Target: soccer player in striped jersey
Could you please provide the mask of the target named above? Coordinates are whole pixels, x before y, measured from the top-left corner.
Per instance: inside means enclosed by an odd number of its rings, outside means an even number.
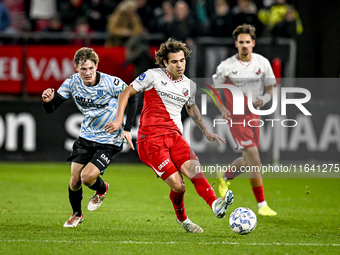
[[[216,74],[212,75],[214,84],[222,84],[226,82],[233,84],[242,90],[244,97],[245,115],[234,115],[231,111],[233,108],[233,100],[232,95],[229,90],[224,89],[224,93],[226,98],[226,105],[221,105],[219,100],[215,100],[223,118],[227,120],[233,137],[238,148],[242,150],[242,157],[236,159],[231,165],[234,169],[236,167],[237,171],[227,171],[219,181],[219,190],[221,196],[227,191],[230,184],[229,180],[234,178],[241,173],[240,168],[248,166],[258,170],[249,172],[249,178],[252,189],[258,204],[258,214],[265,216],[273,216],[278,214],[268,206],[264,195],[263,182],[260,171],[261,163],[258,148],[259,150],[260,130],[258,124],[259,116],[251,112],[248,107],[247,101],[248,91],[251,90],[254,108],[258,108],[263,106],[271,100],[273,86],[277,83],[269,61],[262,56],[252,52],[255,45],[255,28],[247,23],[237,27],[233,32],[233,36],[238,53],[222,62],[217,68]],[[246,124],[244,125],[239,123],[247,123],[250,119],[252,122],[251,126]],[[216,99],[218,95],[214,95]]]
[[[120,94],[118,102],[117,116],[116,120],[106,125],[107,131],[116,132],[122,123],[124,110],[129,98],[138,92],[144,92],[144,98],[143,107],[140,119],[138,135],[138,153],[142,162],[154,170],[155,174],[163,180],[170,188],[170,196],[177,218],[177,222],[187,231],[191,233],[202,233],[203,229],[190,220],[185,212],[184,198],[185,186],[182,174],[187,177],[193,184],[197,192],[208,204],[217,218],[223,218],[229,205],[233,203],[233,193],[229,190],[222,198],[217,198],[214,191],[201,171],[199,160],[182,135],[183,127],[181,120],[181,111],[184,105],[188,113],[209,141],[225,142],[224,139],[207,130],[195,101],[196,85],[184,75],[186,64],[186,59],[190,56],[190,52],[182,42],[169,38],[165,43],[161,44],[160,49],[156,53],[156,62],[161,68],[150,69],[135,79],[129,87]]]
[[[64,227],[75,227],[84,220],[81,205],[81,201],[83,197],[82,184],[95,191],[88,204],[88,211],[94,211],[100,207],[104,199],[109,188],[108,183],[104,182],[101,177],[113,157],[122,150],[122,145],[125,138],[130,148],[134,149],[130,132],[132,123],[137,107],[137,98],[134,97],[129,100],[129,107],[127,113],[127,118],[125,126],[121,125],[116,132],[112,133],[107,132],[104,127],[116,118],[117,104],[119,95],[127,86],[120,78],[97,71],[99,58],[95,51],[91,48],[83,47],[76,52],[74,58],[74,66],[77,73],[65,80],[56,92],[51,87],[42,92],[43,105],[46,112],[50,113],[57,109],[63,102],[72,97],[78,108],[84,116],[81,126],[79,138],[74,143],[70,157],[68,157],[67,162],[71,162],[71,175],[69,187],[69,199],[73,212],[72,216],[65,222]]]

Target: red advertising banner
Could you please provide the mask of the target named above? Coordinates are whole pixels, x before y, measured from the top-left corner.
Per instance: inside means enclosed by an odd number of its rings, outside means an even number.
[[[23,76],[23,46],[1,46],[0,49],[0,93],[5,94],[19,94],[22,92]]]
[[[30,45],[25,48],[22,46],[10,46],[0,45],[0,94],[17,94],[26,93],[30,95],[39,95],[47,88],[53,88],[58,89],[62,82],[70,76],[75,73],[73,60],[75,52],[81,47],[77,46],[48,46]],[[99,64],[98,71],[119,77],[128,84],[132,82],[134,67],[132,64],[128,65],[124,65],[125,59],[125,49],[123,46],[115,47],[93,46],[92,48],[96,51],[99,57]],[[158,47],[150,47],[150,52],[153,58]]]
[[[62,82],[75,72],[73,59],[75,52],[80,48],[77,46],[28,46],[27,53],[27,94],[40,94],[45,88],[53,88],[58,89]],[[113,47],[109,48],[101,46],[93,47],[99,57],[99,64],[98,71],[104,72],[119,77],[127,83],[131,83],[134,69],[133,65],[124,66],[125,56],[125,47]]]

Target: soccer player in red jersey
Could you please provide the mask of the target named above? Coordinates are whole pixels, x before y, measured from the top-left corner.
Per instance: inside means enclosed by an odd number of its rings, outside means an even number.
[[[117,117],[115,121],[105,125],[107,132],[115,132],[121,125],[125,108],[129,97],[139,92],[144,92],[144,101],[140,120],[137,143],[139,156],[142,162],[154,170],[157,176],[161,178],[171,188],[170,196],[177,218],[177,222],[187,231],[191,233],[202,233],[203,229],[188,218],[185,210],[184,201],[185,186],[183,176],[187,177],[193,184],[198,194],[204,199],[214,212],[217,218],[223,218],[229,205],[233,203],[233,193],[229,190],[222,198],[217,198],[214,191],[200,170],[199,160],[182,135],[183,127],[181,120],[181,111],[184,105],[189,115],[198,126],[209,141],[217,141],[218,145],[226,140],[208,131],[205,126],[195,101],[196,84],[184,75],[186,60],[190,55],[190,51],[184,43],[170,38],[165,42],[161,44],[160,49],[156,53],[156,64],[160,65],[160,68],[150,69],[135,79],[121,94],[118,101]]]
[[[214,86],[228,82],[238,87],[243,92],[245,109],[244,115],[234,115],[231,111],[233,108],[233,100],[231,92],[225,89],[224,92],[226,99],[226,105],[221,105],[220,101],[216,100],[217,106],[222,114],[222,117],[227,120],[233,137],[238,148],[242,150],[242,156],[231,163],[231,166],[238,171],[227,171],[222,178],[220,178],[219,190],[220,196],[227,191],[230,184],[228,181],[234,178],[241,173],[241,168],[247,166],[255,170],[249,172],[249,178],[252,189],[258,204],[258,214],[265,216],[273,216],[278,214],[268,206],[264,196],[263,182],[260,171],[261,161],[259,155],[259,150],[260,130],[258,124],[259,116],[251,112],[248,107],[248,92],[252,91],[252,99],[254,108],[258,108],[263,106],[271,100],[273,87],[277,83],[269,61],[262,56],[252,52],[255,45],[255,28],[247,23],[237,27],[233,32],[233,36],[238,53],[222,62],[217,68],[216,74],[213,75]],[[247,124],[251,119],[252,125]],[[217,92],[220,89],[216,88]],[[239,123],[245,123],[244,125]]]

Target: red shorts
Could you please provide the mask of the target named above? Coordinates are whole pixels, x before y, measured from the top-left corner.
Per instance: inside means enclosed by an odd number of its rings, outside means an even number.
[[[256,146],[259,150],[260,130],[260,120],[259,115],[254,114],[249,110],[247,100],[247,98],[244,94],[244,109],[245,115],[235,115],[231,114],[232,121],[228,121],[229,127],[234,140],[237,145],[236,149],[242,149]],[[230,91],[224,88],[224,94],[226,98],[226,108],[232,112],[233,108],[233,99],[232,95]]]
[[[235,117],[235,115],[231,117],[233,121],[229,121],[230,130],[234,140],[237,145],[236,149],[242,149],[256,146],[259,150],[260,130],[260,124],[259,120],[260,120],[259,116],[252,113],[248,113],[248,114],[240,116]]]
[[[190,147],[188,143],[181,135],[176,133],[172,134],[154,137],[149,138],[137,144],[138,152],[140,158],[142,162],[154,170],[158,177],[160,177],[164,180],[176,172],[180,170],[183,163],[189,160],[198,160],[198,158]]]

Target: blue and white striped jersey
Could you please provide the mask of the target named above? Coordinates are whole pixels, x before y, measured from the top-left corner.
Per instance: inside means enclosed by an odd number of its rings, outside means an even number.
[[[121,135],[122,131],[122,127],[112,135],[104,130],[104,125],[116,119],[117,103],[119,94],[128,86],[120,78],[103,73],[97,72],[100,77],[99,83],[93,86],[86,86],[81,79],[78,73],[71,76],[63,82],[57,92],[66,99],[68,99],[72,96],[78,108],[84,115],[79,136],[88,140],[104,144],[112,144],[118,146],[122,145],[122,139]]]

